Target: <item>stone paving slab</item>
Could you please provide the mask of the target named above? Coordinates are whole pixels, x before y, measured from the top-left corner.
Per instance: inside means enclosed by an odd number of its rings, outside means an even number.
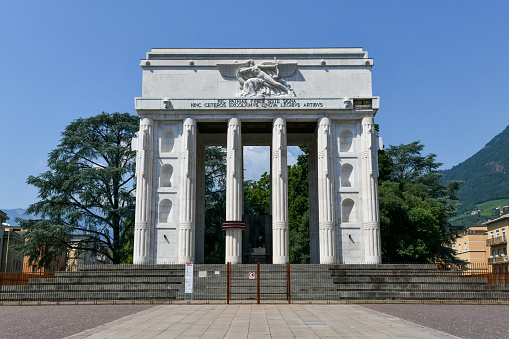
[[[68,337],[70,339],[79,339],[86,338],[97,339],[138,338],[256,338],[360,338],[364,337],[373,338],[458,338],[458,337],[391,316],[368,309],[358,305],[268,304],[247,304],[225,305],[216,304],[202,305],[190,304],[192,305],[160,305]]]

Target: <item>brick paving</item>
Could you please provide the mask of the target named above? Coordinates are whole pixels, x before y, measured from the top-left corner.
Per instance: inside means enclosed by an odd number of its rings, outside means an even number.
[[[364,337],[377,338],[458,338],[451,335],[412,323],[395,317],[372,311],[361,306],[340,304],[331,305],[309,304],[272,304],[202,305],[192,304],[190,305],[161,305],[98,327],[73,335],[70,339],[88,338],[92,339],[157,338],[231,338],[235,339],[244,338],[262,339],[267,338],[360,338]]]
[[[155,306],[147,305],[69,305],[59,306],[54,305],[50,306],[0,306],[0,338],[4,339],[25,339],[29,338],[48,339],[62,338],[121,318],[150,308]]]
[[[90,338],[256,338],[356,338],[367,336],[377,338],[509,338],[508,305],[438,305],[416,304],[361,304],[357,305],[327,304],[241,304],[227,305],[219,303],[215,304],[167,305],[89,305],[37,306],[0,306],[0,338],[30,338],[53,339],[69,337],[73,339]]]
[[[364,304],[363,307],[397,317],[425,326],[449,333],[466,339],[499,338],[509,338],[509,322],[508,318],[509,310],[509,305],[444,305],[422,304]]]

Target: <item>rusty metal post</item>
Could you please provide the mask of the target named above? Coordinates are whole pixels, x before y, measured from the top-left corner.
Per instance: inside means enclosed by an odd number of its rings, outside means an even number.
[[[261,292],[260,285],[260,262],[257,262],[257,304],[260,304],[260,296]]]
[[[287,286],[287,299],[289,304],[291,304],[291,294],[290,277],[290,264],[288,261],[286,264],[286,268]]]
[[[229,262],[227,262],[227,303],[228,305],[230,300],[231,294],[230,296],[231,290],[231,263]]]

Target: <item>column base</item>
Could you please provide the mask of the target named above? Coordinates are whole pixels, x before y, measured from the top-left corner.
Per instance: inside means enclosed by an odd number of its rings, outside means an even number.
[[[225,221],[222,225],[222,229],[226,231],[226,248],[225,263],[240,264],[242,263],[242,232],[246,227],[246,221]]]

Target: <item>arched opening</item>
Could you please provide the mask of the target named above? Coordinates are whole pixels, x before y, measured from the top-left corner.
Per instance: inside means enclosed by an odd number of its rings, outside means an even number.
[[[169,199],[165,199],[160,202],[159,207],[159,223],[171,223],[171,217],[172,203]]]
[[[341,166],[340,177],[341,183],[341,187],[352,187],[352,178],[353,166],[350,164],[345,164]]]
[[[341,131],[340,136],[340,152],[352,152],[353,135],[351,131],[347,129],[345,129]]]
[[[172,185],[171,181],[173,172],[173,168],[171,165],[167,164],[166,164],[162,166],[160,176],[160,186],[163,187],[172,187]]]
[[[342,203],[342,210],[341,208],[342,214],[342,222],[345,223],[351,223],[355,222],[354,203],[354,201],[350,199],[344,199]]]
[[[172,131],[170,130],[166,130],[162,132],[161,145],[161,152],[164,153],[168,153],[173,151],[174,143],[174,136]]]

